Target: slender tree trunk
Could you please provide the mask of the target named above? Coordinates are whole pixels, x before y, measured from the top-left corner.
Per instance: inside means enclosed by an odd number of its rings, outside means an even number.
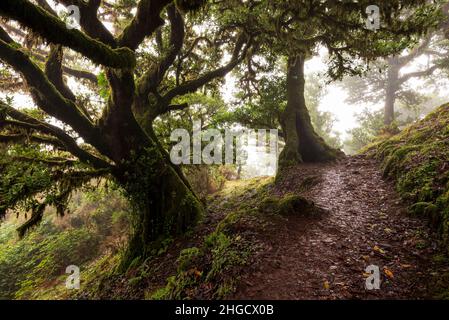
[[[323,140],[315,131],[312,125],[310,116],[307,109],[304,95],[305,85],[304,69],[305,57],[301,55],[289,57],[287,69],[287,106],[281,117],[281,123],[286,143],[284,148],[280,155],[279,164],[281,168],[287,166],[296,164],[302,162],[317,162],[333,160],[341,154],[341,152],[330,147]]]
[[[387,83],[385,88],[386,92],[384,110],[384,122],[385,126],[390,126],[393,122],[395,118],[395,107],[394,109],[396,98],[396,93],[398,89],[398,85],[397,85],[399,77],[399,72],[400,68],[395,58],[390,58],[388,61],[388,68],[387,77],[388,75]]]

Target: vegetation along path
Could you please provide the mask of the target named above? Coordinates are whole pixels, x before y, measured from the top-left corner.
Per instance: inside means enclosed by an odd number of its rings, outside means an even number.
[[[254,265],[245,270],[238,288],[233,298],[264,299],[374,299],[427,298],[433,295],[428,288],[434,278],[438,246],[425,221],[410,216],[407,212],[407,205],[403,203],[395,191],[393,185],[383,179],[376,162],[361,156],[344,159],[335,163],[297,166],[288,171],[288,176],[281,180],[273,191],[280,196],[292,191],[313,200],[322,213],[310,217],[292,215],[271,225],[263,241],[265,249]],[[365,278],[369,275],[364,271],[368,265],[378,266],[381,274],[380,290],[365,290]]]

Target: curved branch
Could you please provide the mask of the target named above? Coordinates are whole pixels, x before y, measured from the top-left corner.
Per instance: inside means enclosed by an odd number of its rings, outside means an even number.
[[[404,75],[399,79],[399,83],[402,84],[409,80],[409,79],[414,78],[422,77],[431,75],[439,66],[437,65],[433,65],[433,66],[427,69],[422,71],[412,72]]]
[[[75,77],[75,78],[87,80],[94,84],[98,84],[98,78],[95,74],[88,71],[76,69],[69,67],[65,65],[62,65],[62,71],[67,75]],[[34,52],[30,54],[37,60],[41,62],[45,62],[45,58],[41,54],[35,53]]]
[[[68,87],[65,83],[63,79],[62,63],[63,55],[62,47],[59,45],[51,45],[50,53],[47,61],[45,65],[45,73],[48,79],[65,98],[75,103],[76,98],[72,91]]]
[[[171,25],[169,48],[168,52],[159,64],[152,68],[144,75],[143,75],[139,81],[138,87],[139,95],[144,98],[160,84],[165,74],[171,65],[173,64],[183,45],[184,37],[185,33],[184,28],[184,19],[174,5],[170,5],[167,10],[168,15]]]
[[[425,50],[428,49],[432,36],[433,35],[429,33],[419,45],[412,49],[412,51],[407,55],[402,57],[398,57],[398,63],[399,65],[404,66],[410,62],[414,59],[420,56],[425,53]]]
[[[113,48],[115,48],[117,44],[116,41],[111,33],[98,18],[97,13],[101,3],[101,0],[90,0],[87,4],[83,1],[75,0],[58,0],[66,6],[73,5],[77,5],[80,9],[80,25],[83,30],[87,34],[91,37],[111,46]]]
[[[23,75],[33,96],[39,107],[48,114],[69,125],[83,137],[86,141],[94,146],[104,154],[108,154],[109,148],[106,147],[98,133],[98,129],[93,124],[73,102],[64,98],[48,80],[39,67],[32,62],[26,54],[12,46],[0,40],[0,58],[11,66]]]
[[[59,140],[59,143],[53,140],[52,143],[48,140],[47,142],[54,145],[63,146],[65,150],[71,153],[82,161],[92,165],[97,168],[109,168],[112,166],[105,161],[95,156],[83,149],[79,147],[75,140],[67,134],[60,128],[38,120],[26,114],[19,111],[0,101],[0,108],[5,110],[6,114],[17,121],[13,122],[5,123],[16,127],[31,130],[35,130],[38,132],[52,136]]]
[[[81,32],[75,29],[69,30],[61,20],[49,13],[44,9],[33,4],[26,0],[2,0],[0,3],[0,14],[15,20],[34,31],[44,38],[53,43],[66,46],[84,55],[96,63],[106,66],[116,68],[133,68],[136,64],[134,53],[126,48],[113,49],[101,42],[93,39]]]
[[[158,27],[162,26],[164,22],[160,15],[165,6],[172,2],[172,0],[141,0],[137,7],[137,12],[134,18],[119,37],[118,44],[121,46],[135,50],[143,41],[146,37],[151,35]]]

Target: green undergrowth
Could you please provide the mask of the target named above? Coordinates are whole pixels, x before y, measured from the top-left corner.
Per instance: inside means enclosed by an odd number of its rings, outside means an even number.
[[[182,250],[177,260],[177,271],[175,275],[171,276],[167,279],[167,285],[153,292],[146,294],[146,298],[155,300],[166,299],[197,299],[206,298],[221,299],[234,292],[236,284],[238,280],[235,273],[238,268],[245,266],[252,251],[251,244],[239,235],[233,236],[219,231],[215,231],[207,236],[200,247],[193,247]]]
[[[433,227],[438,230],[446,247],[449,248],[449,104],[445,104],[437,109],[422,120],[408,127],[400,133],[387,139],[377,141],[366,148],[363,153],[380,160],[384,176],[395,180],[397,190],[402,197],[410,203],[410,212],[415,215],[428,217]]]
[[[109,271],[126,241],[126,231],[128,227],[128,211],[126,202],[117,191],[107,191],[102,188],[92,191],[88,191],[76,193],[70,203],[70,212],[62,218],[58,216],[50,209],[46,212],[43,221],[22,239],[18,238],[16,229],[24,219],[11,214],[0,224],[0,299],[68,299],[86,289],[86,284],[98,279],[99,275],[105,275],[107,270],[98,271],[107,263]],[[80,274],[81,286],[80,290],[67,290],[66,285],[67,276],[66,268],[71,265],[80,267]]]
[[[0,226],[0,299],[119,299],[123,298],[170,299],[224,299],[233,295],[239,282],[239,274],[251,263],[255,253],[261,250],[259,239],[275,219],[286,219],[287,215],[310,213],[314,204],[299,196],[291,194],[276,196],[274,178],[256,178],[247,180],[227,181],[221,190],[206,197],[207,209],[214,224],[211,228],[207,223],[179,237],[167,237],[158,251],[145,261],[136,263],[125,275],[117,270],[126,248],[128,237],[130,211],[128,203],[117,190],[108,190],[102,186],[96,189],[77,192],[70,201],[68,214],[58,218],[50,208],[45,214],[43,221],[22,239],[18,239],[16,229],[26,217],[9,214]],[[80,268],[81,290],[67,290],[66,285],[66,267],[73,264]],[[170,261],[174,271],[167,272],[159,268],[161,261]],[[202,228],[206,230],[200,238],[197,233]],[[165,279],[166,285],[161,286]]]
[[[269,193],[272,187],[273,178],[257,178],[248,180],[228,181],[222,190],[208,198],[209,211],[224,211],[224,217],[217,225],[214,231],[207,235],[197,246],[184,249],[180,253],[176,261],[177,265],[176,273],[167,278],[167,284],[163,287],[145,294],[145,298],[154,300],[167,299],[224,299],[234,292],[239,280],[238,275],[240,270],[247,265],[253,252],[258,249],[252,238],[246,235],[247,228],[252,225],[263,228],[265,223],[257,207],[257,203]]]

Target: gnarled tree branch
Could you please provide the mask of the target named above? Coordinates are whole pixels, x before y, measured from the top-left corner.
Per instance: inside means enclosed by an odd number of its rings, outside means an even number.
[[[129,25],[128,25],[120,36],[118,42],[119,46],[127,47],[134,50],[139,46],[146,37],[151,35],[158,27],[162,26],[164,22],[160,15],[165,6],[172,2],[172,0],[141,0],[138,5],[136,15]]]
[[[232,57],[229,62],[225,65],[207,73],[194,80],[188,81],[172,89],[165,94],[162,98],[164,102],[168,105],[171,101],[175,97],[189,93],[195,92],[199,88],[216,78],[223,77],[228,73],[245,58],[247,52],[250,45],[251,41],[246,34],[241,34],[238,38],[235,47],[233,51]]]
[[[61,129],[55,126],[38,120],[26,114],[21,112],[6,104],[0,101],[0,108],[4,110],[8,116],[16,120],[7,122],[5,124],[24,129],[33,130],[43,134],[49,135],[59,140],[58,141],[52,140],[53,141],[48,140],[47,142],[53,145],[59,146],[64,146],[64,149],[71,153],[82,161],[91,164],[97,168],[109,168],[112,166],[107,162],[97,157],[83,149],[78,145],[74,139],[67,134]]]
[[[94,62],[106,66],[116,68],[133,68],[135,65],[135,56],[129,49],[123,48],[113,49],[107,45],[99,41],[93,39],[81,32],[75,29],[69,30],[61,20],[49,13],[44,9],[36,6],[27,0],[2,0],[0,3],[0,14],[15,20],[34,31],[44,38],[53,43],[63,45],[83,54]]]

